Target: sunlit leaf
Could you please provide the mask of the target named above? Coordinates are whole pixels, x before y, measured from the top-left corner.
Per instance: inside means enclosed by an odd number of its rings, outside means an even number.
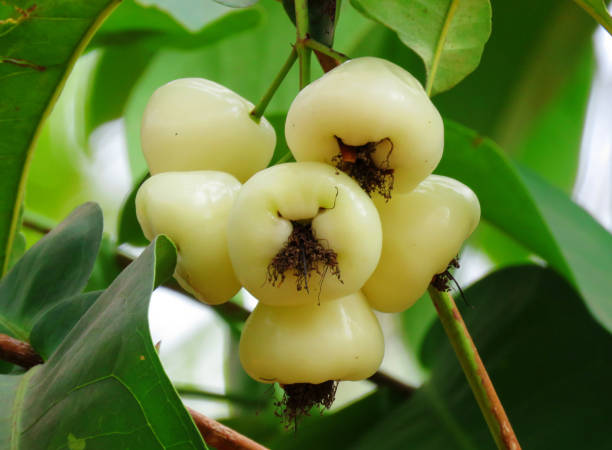
[[[421,57],[427,70],[426,91],[431,95],[450,89],[478,67],[485,44],[491,32],[491,6],[488,0],[437,0],[433,1],[371,0],[351,0],[352,4],[362,12],[397,32],[401,40]]]
[[[17,230],[19,210],[23,200],[27,164],[43,121],[58,96],[64,82],[78,56],[102,21],[117,4],[119,0],[92,0],[85,3],[74,0],[53,0],[41,3],[8,1],[6,5],[13,10],[10,19],[4,17],[0,30],[0,77],[3,81],[0,85],[0,136],[0,155],[3,161],[0,171],[0,261],[2,272],[6,271],[13,240]],[[59,19],[62,26],[57,25]]]

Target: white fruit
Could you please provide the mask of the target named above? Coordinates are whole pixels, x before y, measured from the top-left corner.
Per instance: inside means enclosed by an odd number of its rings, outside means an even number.
[[[274,166],[256,174],[242,188],[231,214],[228,230],[228,242],[230,255],[236,275],[245,288],[263,303],[274,305],[295,305],[335,299],[359,290],[374,270],[378,261],[382,245],[381,223],[373,202],[351,178],[328,165],[311,162],[307,163],[291,163]],[[341,282],[329,271],[323,271],[323,277],[313,272],[309,282],[309,291],[297,289],[297,278],[289,272],[283,284],[275,285],[267,281],[268,266],[283,247],[293,230],[292,221],[311,221],[314,236],[326,248],[336,251]]]
[[[374,199],[381,218],[384,239],[381,259],[374,273],[364,286],[363,291],[373,308],[385,312],[398,312],[409,308],[425,292],[433,276],[446,270],[449,263],[458,253],[463,243],[475,229],[480,219],[480,206],[476,195],[466,186],[451,178],[441,176],[431,175],[412,192],[405,194],[395,194],[389,202],[379,199]]]
[[[305,383],[317,384],[330,380],[358,380],[367,378],[375,373],[382,361],[384,350],[383,336],[378,322],[362,293],[356,293],[331,302],[325,302],[294,307],[271,306],[259,303],[247,321],[240,340],[240,360],[246,372],[256,380],[267,383],[278,382],[282,384]]]
[[[196,172],[171,172],[155,175],[144,182],[136,195],[136,209],[138,220],[146,237],[151,240],[158,234],[164,234],[171,238],[177,247],[178,259],[175,276],[180,285],[201,301],[210,304],[221,304],[235,295],[241,286],[234,274],[228,254],[226,234],[229,213],[241,187],[240,183],[232,176],[223,172],[209,171]]]
[[[443,123],[440,115],[421,85],[412,75],[399,66],[379,58],[364,57],[351,60],[335,68],[303,89],[294,100],[288,112],[285,129],[287,143],[297,161],[318,161],[333,164],[332,160],[340,151],[336,137],[351,146],[360,146],[372,142],[380,142],[373,157],[379,168],[383,167],[387,158],[389,167],[394,169],[394,192],[408,192],[432,172],[441,158],[443,147]]]
[[[157,89],[149,101],[144,112],[141,130],[141,142],[144,155],[152,174],[171,171],[213,170],[228,172],[242,182],[246,181],[251,175],[267,166],[272,157],[276,141],[275,130],[264,117],[258,124],[248,115],[253,108],[253,104],[227,88],[209,80],[194,78],[186,78],[173,81]]]

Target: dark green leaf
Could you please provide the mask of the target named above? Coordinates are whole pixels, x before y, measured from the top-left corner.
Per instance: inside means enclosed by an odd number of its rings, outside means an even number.
[[[612,354],[612,336],[593,321],[578,296],[566,282],[552,271],[533,266],[523,266],[502,270],[477,283],[466,292],[475,308],[463,311],[464,318],[523,448],[590,449],[611,447],[612,437],[608,431],[612,405],[608,400],[612,395],[612,388],[607,375],[612,369],[612,360],[606,356]],[[407,401],[364,430],[355,448],[395,449],[401,448],[438,449],[460,448],[471,449],[494,448],[494,444],[452,349],[438,322],[428,337],[424,348],[425,358],[432,370],[433,377]]]
[[[439,0],[424,2],[393,0],[351,0],[352,4],[364,14],[378,21],[398,33],[401,40],[418,54],[424,62],[427,72],[426,91],[431,95],[448,90],[458,83],[478,67],[483,50],[491,32],[491,6],[488,0]]]
[[[9,262],[9,271],[24,253],[26,249],[26,240],[25,236],[22,232],[18,232],[13,242],[13,248],[12,246]]]
[[[24,449],[95,448],[105,449],[126,448],[148,449],[163,448],[184,449],[205,448],[200,435],[160,365],[157,353],[151,341],[147,319],[148,303],[155,283],[172,275],[177,254],[169,240],[161,236],[143,252],[92,305],[68,334],[46,363],[31,369],[23,376],[4,376],[0,378],[0,397],[7,408],[2,408],[0,415],[0,446],[4,448]]]
[[[0,171],[0,261],[2,272],[6,271],[11,248],[17,230],[19,210],[23,200],[27,163],[42,123],[60,92],[63,84],[77,57],[101,22],[114,7],[119,0],[92,0],[84,3],[74,0],[54,0],[40,3],[10,1],[8,6],[14,6],[11,14],[14,24],[4,18],[0,27],[0,78],[2,82],[0,86],[0,136],[0,156],[3,162]]]
[[[152,45],[146,45],[139,41],[134,43],[120,46],[111,46],[104,48],[93,75],[87,107],[86,128],[87,136],[97,127],[108,121],[116,119],[122,116],[124,108],[132,88],[150,61],[155,51]]]
[[[106,289],[121,272],[121,268],[117,256],[117,244],[109,237],[106,234],[102,239],[96,260],[86,287],[84,291],[94,291]]]
[[[612,35],[612,17],[606,6],[605,0],[574,0],[580,6],[590,15]]]
[[[65,299],[58,303],[41,316],[33,326],[30,335],[30,342],[34,349],[46,360],[60,344],[80,319],[97,299],[100,295],[101,291],[87,292],[89,293],[78,294],[72,297]]]
[[[144,235],[136,217],[135,199],[139,188],[150,175],[147,174],[135,185],[130,194],[125,201],[122,208],[119,220],[118,239],[118,243],[128,243],[135,246],[143,246],[147,245],[149,241]]]
[[[296,433],[286,430],[271,441],[264,441],[270,448],[291,450],[304,449],[344,449],[358,446],[362,435],[369,429],[384,422],[388,417],[392,416],[397,407],[402,401],[402,397],[383,389],[375,394],[368,396],[356,404],[345,408],[333,414],[322,416],[313,411],[312,416],[306,418],[299,424]],[[394,448],[411,448],[400,445]],[[388,437],[380,437],[381,441],[385,441]],[[370,448],[379,449],[378,444]]]
[[[515,167],[492,141],[447,120],[445,126],[445,150],[443,158],[435,172],[458,179],[473,189],[478,196],[481,204],[483,217],[545,260],[574,284],[597,319],[612,331],[612,308],[609,301],[609,290],[607,286],[612,268],[612,236],[561,192],[532,176],[521,176]],[[551,210],[552,203],[555,209]]]
[[[612,368],[612,360],[601,356],[612,353],[612,336],[593,321],[575,291],[554,272],[534,266],[512,267],[495,273],[472,286],[465,292],[476,308],[465,308],[464,318],[523,448],[546,448],[565,449],[610,447],[612,439],[607,431],[607,419],[612,413],[612,407],[607,400],[612,394],[606,375]],[[388,393],[382,390],[336,413],[322,418],[310,417],[296,434],[287,434],[279,440],[273,438],[263,441],[274,448],[361,449],[383,449],[414,448],[431,450],[462,449],[494,449],[494,444],[454,353],[440,324],[436,323],[425,339],[422,355],[433,375],[413,396],[403,401],[396,396],[385,404]],[[559,428],[572,429],[572,433],[558,433]]]
[[[90,203],[78,208],[59,225],[34,245],[18,262],[4,278],[0,286],[0,331],[21,340],[28,340],[30,332],[39,315],[63,299],[81,292],[89,278],[100,244],[103,224],[101,210],[96,204]]]

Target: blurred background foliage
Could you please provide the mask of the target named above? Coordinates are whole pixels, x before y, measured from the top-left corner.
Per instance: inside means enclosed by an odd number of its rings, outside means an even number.
[[[609,233],[571,200],[578,175],[586,113],[596,66],[593,39],[596,23],[572,1],[492,0],[492,31],[477,69],[455,87],[432,98],[446,120],[446,154],[438,171],[462,180],[477,192],[483,205],[483,221],[465,248],[457,276],[473,309],[463,308],[471,331],[522,444],[527,448],[603,448],[612,445],[606,422],[612,414],[607,376],[612,370],[612,303],[607,285],[612,268],[612,239]],[[17,239],[15,248],[32,246],[42,235],[40,230],[57,223],[79,204],[93,199],[103,207],[105,232],[88,290],[105,289],[121,270],[116,254],[119,245],[144,246],[128,196],[147,174],[139,143],[139,123],[147,100],[157,87],[179,77],[203,77],[222,83],[256,104],[289,54],[296,32],[279,2],[264,0],[246,9],[233,9],[208,0],[124,0],[103,24],[77,62],[56,105],[44,125],[35,148],[26,187],[23,240]],[[486,448],[494,445],[427,298],[402,315],[380,315],[388,341],[383,370],[418,388],[409,399],[368,382],[342,384],[337,405],[329,415],[308,418],[296,434],[284,431],[273,414],[274,389],[254,382],[244,374],[237,359],[238,328],[203,305],[158,290],[149,315],[154,340],[162,339],[160,355],[168,376],[181,386],[188,403],[208,414],[221,416],[233,427],[274,448]],[[366,1],[343,1],[333,47],[351,57],[376,55],[398,63],[426,83],[424,62],[390,28],[361,14]],[[285,114],[297,90],[297,68],[292,70],[264,114],[277,129],[277,157],[287,151],[283,136]]]

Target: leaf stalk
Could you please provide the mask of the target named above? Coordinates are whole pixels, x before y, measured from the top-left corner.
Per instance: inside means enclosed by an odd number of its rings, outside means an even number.
[[[294,64],[297,58],[297,52],[295,47],[293,47],[287,59],[274,79],[272,83],[260,101],[250,113],[251,118],[258,124],[272,98],[291,68]]]
[[[503,407],[480,357],[463,319],[452,297],[446,292],[441,292],[429,285],[428,291],[437,311],[439,318],[458,359],[495,442],[499,449],[508,449],[517,450],[521,448]]]
[[[311,49],[307,47],[305,43],[309,36],[309,25],[308,0],[295,0],[295,8],[296,24],[297,38],[295,46],[296,48],[299,61],[299,84],[300,90],[310,83],[311,61]]]

